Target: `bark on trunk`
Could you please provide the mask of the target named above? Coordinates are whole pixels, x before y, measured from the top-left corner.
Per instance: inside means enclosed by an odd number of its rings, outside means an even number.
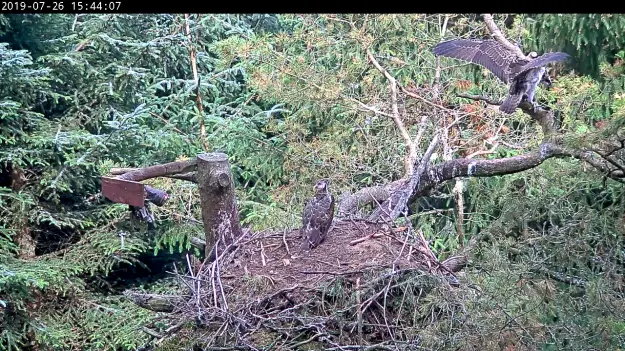
[[[37,241],[33,234],[28,225],[29,225],[27,218],[22,219],[16,224],[20,228],[14,239],[15,242],[19,248],[19,252],[18,257],[21,259],[30,259],[36,257],[36,251]]]
[[[157,177],[188,173],[194,171],[196,166],[197,160],[195,159],[190,159],[185,161],[176,161],[133,170],[129,172],[125,173],[118,177],[120,179],[130,180],[138,182]],[[119,173],[121,172],[117,169],[115,169]]]
[[[19,246],[19,252],[18,257],[22,259],[27,259],[34,258],[36,254],[37,239],[32,235],[34,234],[31,229],[27,215],[24,215],[23,217],[16,221],[15,225],[18,230],[16,235],[13,241]],[[15,192],[20,192],[27,183],[27,179],[22,169],[12,164],[10,165],[11,173],[11,189]]]
[[[227,155],[223,153],[209,153],[197,155],[197,175],[205,234],[205,254],[212,262],[215,258],[214,245],[219,241],[219,252],[242,235],[235,195],[233,182]]]

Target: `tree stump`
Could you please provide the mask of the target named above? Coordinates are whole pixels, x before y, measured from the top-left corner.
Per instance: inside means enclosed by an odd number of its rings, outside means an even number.
[[[205,235],[205,254],[210,263],[216,259],[215,248],[222,250],[242,235],[233,182],[227,155],[223,153],[206,153],[197,155],[197,176]],[[219,246],[215,245],[219,240]]]

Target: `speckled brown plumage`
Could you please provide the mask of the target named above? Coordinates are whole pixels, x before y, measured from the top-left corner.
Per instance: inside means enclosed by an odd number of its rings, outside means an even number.
[[[549,87],[551,83],[544,66],[550,63],[563,61],[571,56],[562,52],[551,52],[529,59],[518,58],[515,53],[511,51],[495,40],[457,39],[440,43],[432,50],[435,55],[453,58],[480,65],[486,68],[505,84],[511,83],[508,96],[500,106],[500,111],[509,114],[513,113],[521,101],[525,98],[533,104],[536,88],[541,81]]]
[[[316,247],[324,241],[332,224],[334,214],[335,200],[333,196],[329,191],[328,186],[329,180],[323,179],[317,182],[315,186],[316,195],[308,201],[303,210],[301,234],[303,240],[302,245],[302,249],[309,250]]]

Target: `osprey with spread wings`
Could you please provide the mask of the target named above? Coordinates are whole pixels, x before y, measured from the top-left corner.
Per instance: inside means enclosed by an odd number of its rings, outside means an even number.
[[[438,56],[443,56],[458,59],[480,65],[492,72],[499,79],[506,84],[511,83],[508,96],[498,109],[507,114],[513,113],[524,97],[535,107],[534,97],[536,89],[539,83],[544,82],[548,87],[552,84],[544,66],[552,62],[564,61],[571,56],[562,52],[552,52],[539,56],[534,52],[530,53],[529,59],[522,59],[513,52],[495,40],[457,39],[439,43],[432,52]]]

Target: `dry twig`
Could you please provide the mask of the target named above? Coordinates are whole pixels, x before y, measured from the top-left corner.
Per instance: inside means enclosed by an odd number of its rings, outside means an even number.
[[[398,107],[397,90],[397,83],[394,77],[384,68],[379,63],[369,49],[367,49],[367,55],[370,61],[376,68],[379,71],[384,75],[389,82],[389,85],[391,93],[391,107],[393,112],[391,116],[403,139],[408,149],[408,152],[404,162],[404,166],[406,175],[412,175],[414,169],[414,165],[417,157],[417,149],[415,144],[412,140],[401,118]]]
[[[520,48],[508,41],[503,34],[499,28],[496,24],[491,14],[483,14],[483,18],[486,25],[492,36],[496,40],[509,50],[516,54],[519,58],[523,59],[527,59],[527,58],[520,49]]]

